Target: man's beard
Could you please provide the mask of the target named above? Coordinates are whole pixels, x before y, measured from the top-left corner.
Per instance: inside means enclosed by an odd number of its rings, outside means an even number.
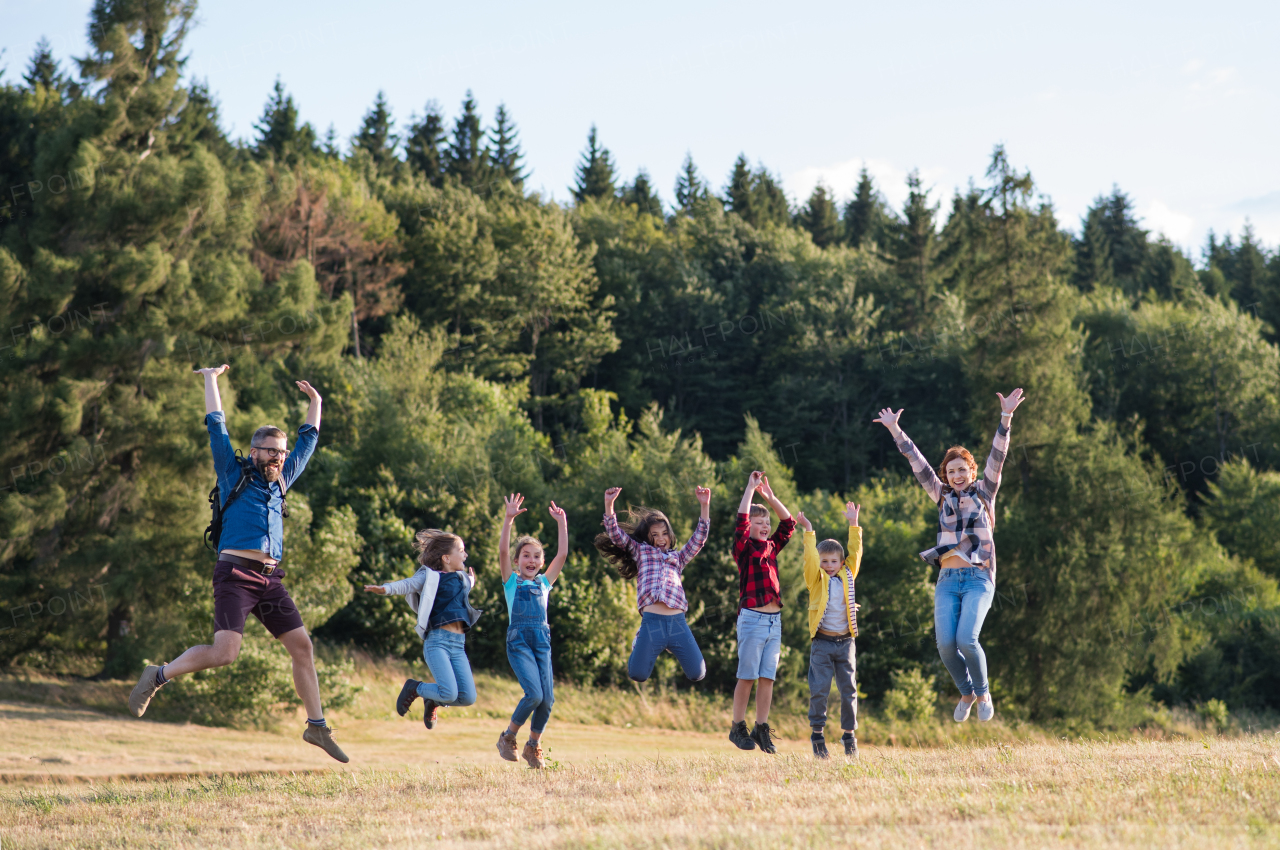
[[[262,460],[257,463],[258,470],[268,483],[279,481],[281,468],[280,466],[268,466],[273,462],[268,460]]]

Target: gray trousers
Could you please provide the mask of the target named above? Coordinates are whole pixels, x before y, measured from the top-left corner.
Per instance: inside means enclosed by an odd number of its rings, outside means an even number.
[[[826,725],[828,697],[834,677],[841,701],[841,729],[853,730],[857,728],[856,656],[853,638],[829,640],[819,636],[812,640],[808,676],[810,695],[809,722],[814,731],[822,729]]]

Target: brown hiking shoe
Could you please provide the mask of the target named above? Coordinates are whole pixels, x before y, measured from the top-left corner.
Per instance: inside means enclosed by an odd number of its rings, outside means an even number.
[[[424,724],[427,729],[433,729],[437,719],[437,713],[440,705],[432,700],[424,698]]]
[[[545,761],[540,742],[530,740],[526,744],[522,752],[522,756],[531,768],[540,769],[545,767]]]
[[[148,665],[144,670],[142,675],[130,694],[128,702],[130,712],[136,717],[143,716],[151,700],[161,686],[157,681],[157,675],[161,668],[157,665]]]
[[[303,740],[321,748],[334,759],[342,763],[349,763],[349,758],[337,744],[332,735],[333,729],[328,726],[318,726],[307,722],[303,736]]]
[[[505,760],[513,762],[519,761],[516,752],[517,742],[516,735],[508,730],[503,731],[500,735],[496,746],[501,757]]]

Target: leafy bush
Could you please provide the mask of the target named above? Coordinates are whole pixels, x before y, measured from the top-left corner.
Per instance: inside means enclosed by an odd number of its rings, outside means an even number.
[[[891,675],[892,688],[885,694],[883,706],[886,716],[909,722],[923,722],[932,718],[936,705],[936,693],[932,684],[917,667],[906,670],[895,670]]]
[[[1226,705],[1222,700],[1212,699],[1196,706],[1196,712],[1209,728],[1219,730],[1225,729],[1229,724],[1229,713]]]

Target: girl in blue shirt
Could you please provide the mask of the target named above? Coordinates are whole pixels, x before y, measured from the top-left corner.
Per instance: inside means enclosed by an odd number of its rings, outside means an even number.
[[[521,755],[532,769],[545,766],[540,740],[554,704],[553,679],[547,611],[550,590],[562,570],[568,551],[568,533],[566,512],[552,502],[548,510],[559,526],[557,554],[542,575],[545,556],[541,543],[532,536],[520,536],[511,547],[510,538],[515,517],[526,510],[521,507],[524,497],[518,492],[505,498],[505,515],[499,542],[499,562],[510,622],[506,644],[508,659],[524,692],[512,716],[509,726],[499,736],[497,748],[502,758],[516,762],[516,736],[523,723],[532,716],[529,739]]]

